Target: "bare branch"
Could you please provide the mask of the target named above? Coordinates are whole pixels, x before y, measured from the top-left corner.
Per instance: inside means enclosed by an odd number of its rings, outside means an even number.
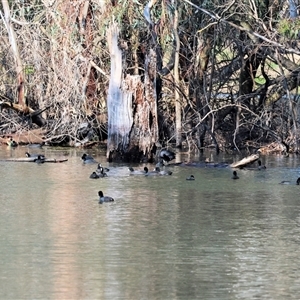
[[[286,52],[287,53],[292,53],[300,55],[300,51],[298,51],[292,48],[288,48],[281,44],[271,40],[267,38],[256,32],[233,23],[230,21],[224,19],[219,16],[218,15],[198,6],[188,0],[182,0],[199,10],[208,15],[215,20],[219,22],[227,24],[235,28],[253,35],[266,42],[270,45],[276,46],[280,48]]]

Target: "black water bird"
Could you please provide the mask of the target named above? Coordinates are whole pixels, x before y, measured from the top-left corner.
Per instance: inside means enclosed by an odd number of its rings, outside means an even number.
[[[236,171],[233,171],[233,174],[232,179],[239,179],[239,178]]]
[[[38,164],[41,164],[45,162],[45,158],[40,155],[38,155],[37,158],[34,159],[34,162]]]
[[[146,176],[155,176],[160,175],[156,170],[152,171],[148,171],[150,170],[146,167],[144,167],[145,175]]]
[[[81,158],[82,159],[84,163],[97,163],[93,157],[85,153],[84,153]]]
[[[100,169],[97,169],[96,172],[99,177],[100,178],[107,177],[107,173],[105,173],[103,167],[100,167]]]
[[[99,203],[101,204],[105,202],[111,202],[115,200],[111,197],[109,196],[104,196],[103,192],[101,191],[98,192],[99,198]]]
[[[144,175],[148,172],[148,168],[146,167],[145,166],[143,170],[134,170],[134,169],[133,167],[129,167],[128,169],[130,173],[130,175]]]
[[[29,152],[25,152],[25,156],[29,158],[32,158],[37,159],[39,157],[43,159],[45,159],[45,156],[42,154],[30,154]]]
[[[190,176],[186,178],[186,180],[191,181],[195,180],[195,179],[194,175],[190,175]]]
[[[172,175],[172,172],[168,170],[162,170],[158,167],[155,168],[155,172],[156,172],[160,175],[164,175],[162,176],[168,175]]]
[[[102,166],[101,163],[99,163],[97,169],[97,170],[101,170],[102,167],[104,172],[109,172],[109,168],[103,167]]]
[[[160,151],[159,157],[164,160],[164,161],[168,163],[169,162],[175,158],[175,153],[167,149],[164,149]]]
[[[264,164],[263,166],[261,160],[258,160],[258,170],[262,170],[266,169],[266,167]]]
[[[260,170],[265,170],[266,168],[266,167],[264,164],[263,166],[261,160],[258,160],[257,162],[258,166],[250,167],[246,167],[246,170],[255,170],[253,171]],[[242,169],[243,169],[243,167],[239,168]]]
[[[92,173],[89,178],[94,179],[98,179],[99,177],[99,176],[95,171],[93,172]]]

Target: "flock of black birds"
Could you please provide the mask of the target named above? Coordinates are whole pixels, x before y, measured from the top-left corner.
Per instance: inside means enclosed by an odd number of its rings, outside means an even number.
[[[142,170],[135,170],[131,167],[128,168],[130,176],[131,175],[157,176],[168,176],[172,175],[172,171],[168,170],[161,170],[160,166],[165,166],[172,160],[175,158],[175,153],[169,150],[165,149],[160,151],[159,157],[160,159],[158,163],[153,171],[151,171],[146,167]],[[96,170],[92,172],[89,178],[93,179],[97,179],[107,177],[107,172],[109,172],[109,169],[102,166],[102,164],[97,162],[91,155],[84,153],[81,158],[84,164],[88,164],[92,163],[97,164]],[[101,204],[105,202],[111,202],[115,200],[109,196],[104,196],[103,191],[98,191],[99,199],[99,203]],[[192,174],[187,180],[195,180],[195,178]],[[37,159],[41,159],[41,157],[37,156]]]
[[[172,171],[168,170],[161,170],[160,168],[169,164],[169,162],[175,158],[175,153],[167,149],[162,149],[159,154],[159,161],[156,165],[155,170],[151,171],[146,167],[143,168],[143,170],[136,170],[131,167],[128,168],[130,175],[158,176],[163,176],[167,175],[168,176],[172,175]],[[109,172],[109,169],[104,167],[99,163],[91,156],[85,153],[84,153],[81,158],[84,164],[97,163],[97,169],[91,173],[90,178],[95,179],[107,177],[107,172]],[[45,162],[45,156],[41,154],[34,155],[27,152],[25,152],[26,157],[34,158],[34,162],[41,164]],[[103,192],[99,190],[98,194],[99,198],[99,203],[101,204],[105,202],[111,202],[115,200],[109,196],[104,196]],[[266,169],[266,166],[262,165],[261,161],[258,159],[258,166],[254,168],[246,168],[249,169],[262,170]],[[240,179],[237,173],[238,172],[234,170],[231,178],[234,180]],[[190,175],[185,179],[189,181],[194,181],[195,179],[194,175]],[[283,181],[279,184],[293,184],[289,181]],[[296,180],[296,185],[300,185],[300,177]]]
[[[98,163],[97,168],[90,176],[91,179],[96,179],[100,178],[107,177],[107,172],[110,170],[107,168],[102,167],[101,163],[99,163],[91,156],[85,153],[84,153],[81,158],[83,162],[87,164],[90,163]],[[104,196],[103,191],[98,191],[99,200],[99,204],[103,204],[105,202],[113,202],[114,200],[115,199],[109,196]]]
[[[262,165],[261,161],[260,160],[256,161],[258,162],[258,167],[256,168],[246,168],[249,170],[253,169],[258,170],[265,170],[266,168],[266,166]],[[233,171],[232,179],[237,180],[235,179],[239,179],[239,176],[237,175],[237,171]],[[282,181],[278,184],[288,185],[293,184],[291,181]],[[296,181],[296,185],[300,185],[300,176]]]

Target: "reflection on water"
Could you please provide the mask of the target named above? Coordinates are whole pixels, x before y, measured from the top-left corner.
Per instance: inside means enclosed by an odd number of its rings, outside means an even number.
[[[264,162],[269,168],[265,171],[238,170],[239,180],[231,180],[232,169],[228,168],[210,168],[172,167],[173,176],[160,177],[128,176],[127,166],[111,165],[108,178],[92,180],[88,177],[97,166],[82,164],[80,158],[82,153],[73,149],[44,149],[47,157],[67,156],[69,160],[63,164],[38,164],[0,161],[1,190],[0,213],[0,253],[1,257],[0,286],[0,299],[254,299],[297,299],[300,291],[299,266],[300,223],[299,185],[278,185],[281,180],[295,181],[299,177],[298,158],[288,158],[272,157],[264,158]],[[0,149],[0,158],[23,156],[26,148],[21,148],[11,151],[4,147]],[[101,188],[105,194],[115,197],[115,202],[99,205],[97,193]],[[106,165],[104,156],[95,153],[97,160]],[[185,177],[195,174],[196,181],[186,181]],[[225,160],[224,156],[216,159]]]

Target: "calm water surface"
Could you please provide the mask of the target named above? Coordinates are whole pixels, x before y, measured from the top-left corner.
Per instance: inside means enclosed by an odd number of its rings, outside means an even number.
[[[300,175],[300,163],[297,157],[272,157],[262,158],[268,169],[264,171],[238,171],[239,180],[231,180],[231,168],[208,168],[172,167],[173,175],[161,177],[128,176],[127,165],[111,165],[107,178],[93,180],[88,177],[97,166],[81,164],[82,150],[44,148],[38,151],[51,158],[66,157],[69,161],[58,164],[45,164],[6,162],[4,158],[23,157],[28,148],[20,147],[14,150],[2,147],[0,151],[0,196],[0,254],[1,258],[0,281],[0,299],[300,299],[300,187],[294,184]],[[115,198],[113,203],[98,204],[98,189]],[[90,151],[98,161],[107,166],[103,153]],[[219,156],[214,159],[221,161],[226,159],[231,162],[240,158]],[[281,180],[291,180],[294,185],[280,185]],[[196,177],[195,181],[186,181],[185,177],[192,174]],[[31,149],[32,153],[37,153],[38,149]]]

